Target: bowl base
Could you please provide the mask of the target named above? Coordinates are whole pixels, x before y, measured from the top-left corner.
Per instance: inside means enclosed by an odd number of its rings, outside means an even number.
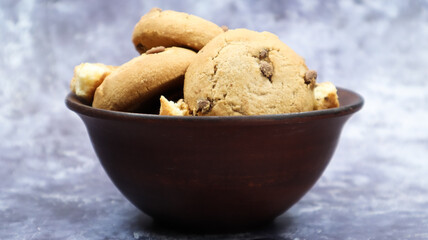
[[[259,222],[245,223],[240,224],[234,223],[210,222],[188,223],[179,222],[175,222],[165,219],[153,219],[153,223],[155,228],[162,229],[166,229],[175,231],[183,233],[202,234],[231,234],[235,233],[253,231],[267,226],[273,223],[274,219],[267,220]]]

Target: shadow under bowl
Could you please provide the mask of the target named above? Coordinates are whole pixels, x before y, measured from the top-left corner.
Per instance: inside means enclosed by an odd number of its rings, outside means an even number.
[[[295,204],[316,182],[326,167],[335,150],[344,123],[363,106],[363,98],[354,92],[339,87],[338,93],[341,104],[339,108],[299,113],[271,115],[226,117],[176,117],[113,111],[97,109],[83,103],[72,93],[65,98],[67,107],[78,114],[85,124],[97,156],[109,177],[126,198],[142,211],[152,217],[155,221],[172,226],[208,229],[233,230],[257,226],[271,221]]]

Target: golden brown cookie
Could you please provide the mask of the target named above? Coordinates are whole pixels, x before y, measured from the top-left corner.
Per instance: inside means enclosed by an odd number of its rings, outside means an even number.
[[[197,51],[199,50],[214,37],[223,32],[222,28],[211,22],[196,16],[185,13],[168,10],[164,11],[158,8],[152,8],[146,15],[142,16],[140,20],[136,25],[133,31],[132,40],[138,52],[143,53],[152,47],[161,46],[169,47],[174,46],[190,48]]]
[[[81,98],[90,103],[92,102],[94,94],[96,89],[103,81],[113,70],[117,68],[116,66],[111,66],[99,63],[82,63],[74,68],[74,75],[71,81],[70,86],[71,91]]]
[[[139,107],[140,105],[154,97],[159,96],[165,91],[168,91],[182,84],[184,74],[189,64],[193,61],[196,54],[192,51],[187,49],[175,47],[167,48],[162,51],[156,51],[150,54],[143,54],[122,65],[108,76],[96,90],[93,103],[93,107],[111,110],[126,111],[132,111]]]
[[[316,101],[314,110],[318,110],[339,107],[339,101],[336,87],[330,82],[322,82],[315,85],[314,92],[315,99]]]
[[[305,75],[308,71],[303,58],[298,55],[275,35],[267,32],[257,32],[244,29],[237,29],[228,31],[216,37],[200,50],[195,59],[190,65],[185,75],[184,90],[184,99],[194,115],[254,115],[287,113],[309,111],[314,110],[314,101],[313,86],[315,77],[309,81],[305,80]]]
[[[159,115],[178,116],[190,116],[188,106],[182,99],[178,100],[175,104],[173,101],[169,101],[163,96],[161,96],[160,101],[160,108]]]

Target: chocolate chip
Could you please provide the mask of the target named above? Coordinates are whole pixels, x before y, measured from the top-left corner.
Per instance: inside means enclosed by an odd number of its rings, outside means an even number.
[[[221,28],[222,28],[224,32],[226,32],[230,29],[225,25],[222,25]]]
[[[165,47],[161,46],[157,46],[159,47],[154,47],[150,49],[145,52],[147,54],[152,54],[159,53],[165,51]]]
[[[272,64],[266,61],[262,60],[260,62],[260,69],[263,75],[269,79],[270,80],[273,74],[273,68]]]
[[[311,85],[312,88],[315,84],[317,76],[317,72],[314,70],[310,70],[306,72],[304,77],[305,83],[305,84],[310,85]]]
[[[262,49],[259,54],[259,58],[262,59],[264,59],[268,57],[269,53],[268,49]]]
[[[136,46],[136,50],[141,54],[145,53],[147,50],[147,48],[143,45],[140,43]]]
[[[207,99],[200,99],[198,100],[197,101],[197,107],[196,112],[199,113],[205,114],[206,113],[210,111],[212,106],[211,105],[211,101],[210,101]]]

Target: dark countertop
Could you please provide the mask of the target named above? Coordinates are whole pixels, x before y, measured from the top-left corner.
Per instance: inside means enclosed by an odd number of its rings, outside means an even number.
[[[328,2],[324,4],[313,1],[298,2],[290,1],[214,1],[210,3],[197,1],[128,1],[124,3],[103,0],[103,5],[85,1],[1,1],[0,6],[0,137],[0,239],[281,239],[428,239],[428,84],[426,67],[428,63],[428,5],[426,1],[389,1],[386,7],[379,2],[353,1]],[[152,223],[151,219],[131,205],[117,190],[104,172],[93,151],[84,125],[77,116],[65,107],[64,102],[74,66],[82,62],[99,62],[118,65],[137,55],[130,42],[132,29],[138,18],[153,6],[189,12],[233,28],[242,27],[273,32],[305,58],[309,67],[318,71],[320,81],[331,81],[339,86],[355,90],[365,97],[365,106],[345,126],[336,152],[324,174],[313,188],[295,205],[271,224],[251,231],[229,234],[201,234],[177,232]]]

